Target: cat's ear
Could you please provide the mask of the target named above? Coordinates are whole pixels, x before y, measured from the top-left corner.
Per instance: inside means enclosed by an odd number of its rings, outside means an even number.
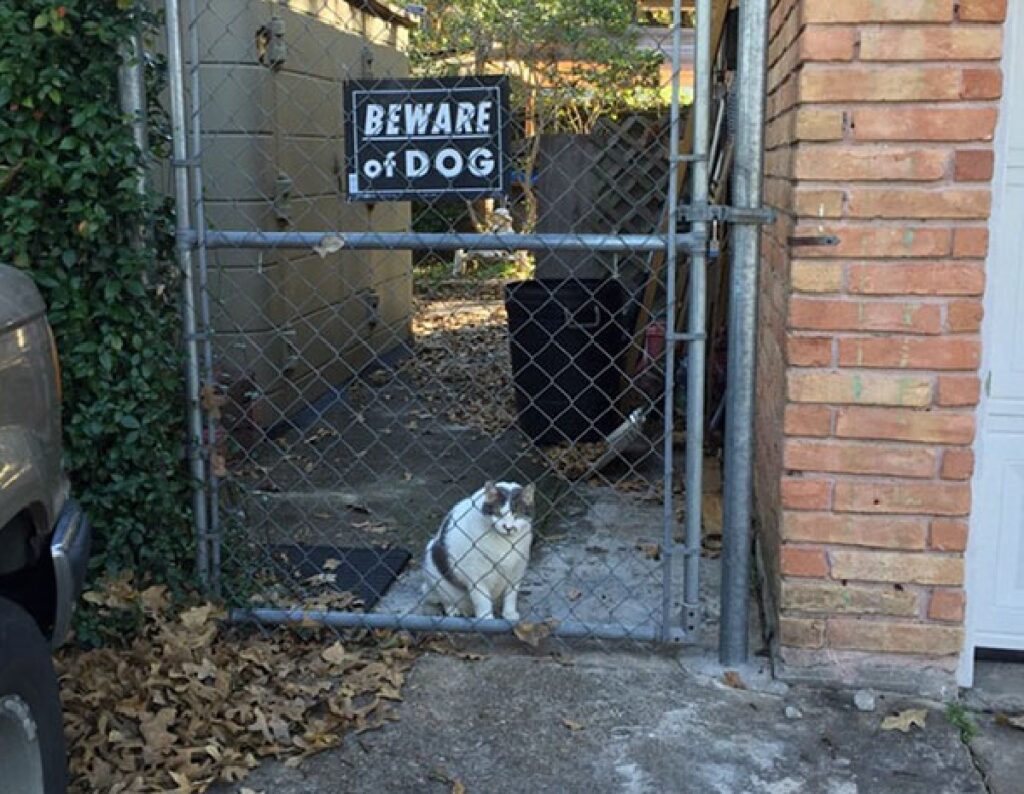
[[[535,502],[535,485],[531,483],[522,488],[521,499],[523,503],[528,509],[533,509]]]
[[[484,484],[484,502],[481,508],[482,512],[486,515],[494,516],[499,512],[502,501],[501,493],[494,482],[489,480]]]

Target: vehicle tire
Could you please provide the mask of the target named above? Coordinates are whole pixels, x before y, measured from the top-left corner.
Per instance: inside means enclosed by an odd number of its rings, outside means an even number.
[[[67,765],[60,696],[50,648],[32,618],[19,605],[0,597],[0,789],[21,794],[64,794],[67,786]]]

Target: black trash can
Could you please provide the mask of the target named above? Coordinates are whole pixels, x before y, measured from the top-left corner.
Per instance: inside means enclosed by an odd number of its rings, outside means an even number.
[[[619,281],[610,279],[582,279],[550,280],[517,281],[507,285],[505,299],[508,318],[513,381],[519,426],[535,443],[586,442],[604,438],[621,423],[622,418],[616,407],[621,388],[620,359],[630,341],[622,316],[627,294]]]

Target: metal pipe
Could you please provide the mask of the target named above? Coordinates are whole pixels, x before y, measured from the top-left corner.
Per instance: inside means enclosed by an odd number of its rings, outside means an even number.
[[[481,634],[510,634],[517,624],[501,619],[482,619],[420,615],[404,615],[293,609],[256,608],[229,610],[230,622],[272,625],[317,624],[334,628],[358,628],[436,632],[469,632]],[[651,625],[631,627],[614,624],[595,624],[566,621],[554,623],[550,636],[573,639],[599,639],[653,642],[661,637],[660,629]],[[687,641],[685,633],[676,628],[668,639],[677,642]]]
[[[663,505],[661,640],[667,642],[672,632],[672,595],[674,533],[675,515],[673,491],[674,455],[673,435],[674,423],[675,345],[673,337],[676,323],[676,287],[678,252],[676,228],[678,224],[679,175],[680,99],[681,47],[681,29],[682,25],[681,0],[673,0],[673,28],[669,160],[665,267],[667,275],[666,286],[666,327],[669,343],[665,345],[665,380],[663,418]]]
[[[687,384],[685,519],[686,550],[684,588],[684,616],[686,629],[695,633],[699,624],[699,573],[702,527],[702,504],[706,323],[706,281],[708,224],[705,220],[692,223],[690,233],[704,245],[695,245],[691,255],[688,330],[691,338],[688,343]],[[694,162],[692,168],[691,202],[698,207],[708,202],[708,163],[710,143],[711,92],[712,82],[712,13],[711,0],[698,0],[696,7],[696,41],[694,79]]]
[[[761,228],[755,225],[735,225],[732,230],[732,254],[728,326],[727,395],[725,447],[724,514],[722,562],[722,600],[719,648],[720,662],[731,665],[744,662],[748,656],[748,611],[750,576],[750,531],[752,488],[752,430],[755,381],[757,297]],[[760,208],[762,197],[763,140],[768,0],[747,0],[740,4],[738,68],[735,84],[738,88],[738,117],[732,187],[733,203],[740,208]]]
[[[226,231],[208,230],[203,232],[206,248],[320,248],[326,251],[342,250],[423,249],[446,250],[579,250],[617,252],[623,253],[667,250],[667,235],[537,234],[522,234],[488,233],[484,234],[332,231],[310,232]],[[695,244],[691,235],[679,234],[675,238],[677,247],[690,248]],[[192,231],[190,240],[194,245],[197,241],[197,234]]]
[[[208,528],[206,496],[206,469],[202,448],[202,423],[200,399],[199,356],[197,343],[195,306],[195,282],[191,244],[195,236],[191,224],[187,133],[179,0],[165,0],[168,70],[168,84],[171,115],[174,184],[176,201],[176,248],[182,276],[182,301],[188,420],[188,454],[193,486],[193,506],[197,540],[197,568],[200,580],[205,587],[209,584]]]
[[[202,130],[200,113],[201,93],[200,77],[199,20],[195,0],[188,0],[188,15],[190,79],[190,123],[192,146],[191,164],[198,271],[198,289],[202,353],[202,380],[212,388],[215,382],[213,363],[211,317],[208,284],[208,265],[205,238],[206,231],[202,160]],[[218,479],[211,468],[209,475],[209,514],[208,521],[211,591],[214,595],[220,595],[221,548]],[[216,440],[217,424],[211,412],[206,412],[206,430],[208,442],[212,449]]]

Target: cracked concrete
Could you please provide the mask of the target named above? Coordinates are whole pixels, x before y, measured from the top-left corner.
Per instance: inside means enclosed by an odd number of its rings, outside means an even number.
[[[342,747],[311,759],[298,769],[267,763],[242,784],[257,792],[376,794],[383,792],[451,793],[457,780],[468,794],[518,794],[522,792],[557,792],[561,794],[651,794],[699,792],[769,794],[828,791],[834,794],[915,793],[981,794],[986,788],[968,750],[938,704],[930,705],[925,729],[905,734],[881,731],[880,722],[888,711],[922,703],[897,696],[879,695],[879,711],[865,714],[855,710],[850,693],[768,685],[765,690],[729,688],[719,680],[685,670],[678,658],[650,653],[580,651],[560,661],[507,646],[476,662],[438,654],[423,657],[412,672],[394,723],[378,732],[348,737]],[[796,706],[803,716],[794,719],[786,717],[786,706]],[[240,786],[217,788],[218,794],[240,791]]]

